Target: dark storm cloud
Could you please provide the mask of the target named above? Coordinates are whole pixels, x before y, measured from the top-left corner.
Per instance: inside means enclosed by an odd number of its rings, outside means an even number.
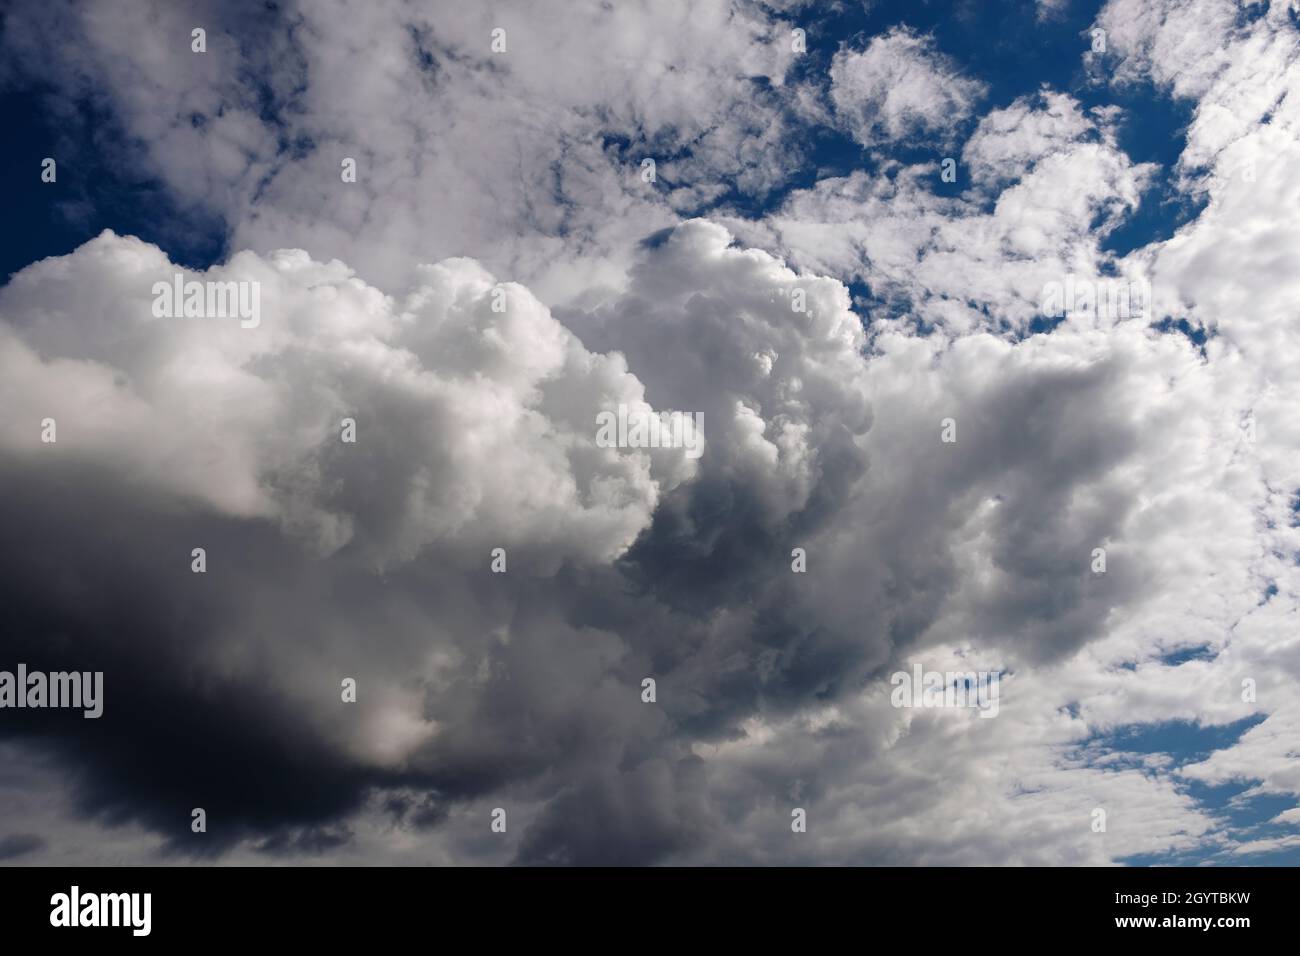
[[[16,859],[44,848],[47,844],[45,839],[36,834],[20,833],[0,838],[0,861]]]
[[[673,763],[659,758],[606,773],[595,779],[580,782],[566,789],[549,804],[541,818],[527,831],[517,859],[523,865],[588,865],[621,866],[654,864],[670,853],[688,848],[691,842],[710,838],[704,824],[711,823],[707,802],[706,768],[698,757],[686,757]]]
[[[166,838],[168,851],[199,856],[218,855],[243,838],[272,853],[325,851],[350,839],[338,820],[359,809],[372,791],[389,792],[388,810],[419,828],[445,819],[445,802],[477,796],[597,751],[610,722],[585,716],[584,707],[609,707],[611,695],[588,697],[617,650],[609,641],[596,655],[590,638],[548,633],[543,611],[534,612],[526,583],[494,575],[488,606],[455,606],[454,585],[432,563],[379,579],[343,556],[323,560],[260,522],[233,522],[153,503],[92,468],[43,481],[33,472],[6,465],[0,573],[7,612],[1,641],[7,662],[25,661],[31,669],[104,671],[105,709],[99,721],[85,721],[79,712],[7,711],[0,732],[55,753],[73,779],[76,810],[105,824],[140,823]],[[392,618],[393,606],[412,601],[428,626],[471,616],[459,637],[469,649],[491,638],[495,604],[515,601],[517,641],[487,648],[487,681],[476,681],[477,657],[427,704],[430,715],[450,722],[454,734],[401,771],[366,766],[310,718],[320,705],[342,710],[337,675],[349,674],[377,646],[403,654]],[[191,573],[189,550],[198,541],[207,549],[208,571]],[[190,833],[192,808],[207,811],[207,834]],[[341,624],[351,647],[331,646],[327,635]],[[373,687],[362,678],[358,706],[364,714]]]
[[[370,781],[331,748],[275,690],[280,675],[253,667],[222,674],[211,657],[223,640],[240,643],[240,628],[288,626],[288,620],[248,622],[245,602],[255,602],[258,580],[276,584],[286,553],[277,537],[256,526],[239,527],[190,515],[160,515],[134,492],[92,469],[54,477],[6,466],[1,579],[6,610],[3,640],[6,662],[24,661],[33,669],[104,671],[104,714],[91,726],[76,713],[7,711],[2,732],[38,742],[58,753],[74,779],[78,810],[108,824],[137,820],[166,837],[172,850],[197,854],[217,853],[246,835],[334,817],[356,807]],[[189,550],[194,541],[203,541],[213,559],[206,576],[190,574]],[[208,834],[190,834],[191,810],[199,806],[208,812]],[[310,636],[290,627],[282,639],[310,645]]]

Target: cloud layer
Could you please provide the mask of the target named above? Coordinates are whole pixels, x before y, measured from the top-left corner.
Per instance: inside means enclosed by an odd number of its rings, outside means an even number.
[[[1147,5],[1113,0],[1097,14],[1107,51],[1079,42],[1080,86],[1004,96],[922,30],[900,25],[814,50],[821,73],[800,61],[789,32],[815,15],[802,4],[501,5],[433,14],[412,4],[291,5],[254,23],[217,5],[192,13],[127,3],[113,18],[74,5],[27,5],[4,25],[10,83],[48,56],[59,102],[97,97],[125,132],[113,152],[226,223],[230,256],[197,272],[150,243],[111,231],[20,271],[0,291],[0,569],[4,663],[105,672],[105,717],[5,711],[0,859],[18,862],[295,861],[571,864],[1107,864],[1128,859],[1255,861],[1294,845],[1294,810],[1242,824],[1254,801],[1299,798],[1296,606],[1300,474],[1296,302],[1297,35],[1282,3],[1245,18],[1214,0]],[[891,706],[889,677],[914,667],[1003,673],[999,714]],[[152,288],[175,277],[259,285],[262,320],[155,317]],[[1178,165],[1166,169],[1125,149],[1132,91],[1144,84],[1193,111]],[[673,448],[602,447],[596,415],[618,407],[702,415],[704,455]],[[1045,309],[1045,289],[1067,281],[1104,289],[1150,286],[1142,310]],[[1196,212],[1164,238],[1120,243],[1162,184]],[[807,177],[817,134],[850,142],[860,164]],[[193,17],[208,22],[209,53],[188,50]],[[961,180],[945,189],[941,158],[956,158]],[[192,808],[207,809],[209,833],[190,832]],[[340,179],[341,158],[357,159],[358,182]],[[1066,14],[1042,3],[1044,31]]]

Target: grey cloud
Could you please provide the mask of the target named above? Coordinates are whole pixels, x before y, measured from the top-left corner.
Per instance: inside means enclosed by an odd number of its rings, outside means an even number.
[[[37,834],[19,833],[0,838],[0,861],[16,859],[46,847],[46,841]]]

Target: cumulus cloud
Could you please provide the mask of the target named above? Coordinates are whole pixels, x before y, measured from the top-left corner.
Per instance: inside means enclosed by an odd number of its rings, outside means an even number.
[[[1276,212],[1294,203],[1300,70],[1296,27],[1288,3],[1261,5],[1247,21],[1235,16],[1235,9],[1210,2],[1165,5],[1148,18],[1130,4],[1112,1],[1100,12],[1098,22],[1121,33],[1119,80],[1146,78],[1196,103],[1180,165],[1185,188],[1206,198],[1205,210],[1168,241],[1148,251],[1155,279],[1190,322],[1210,334],[1220,366],[1238,380],[1237,413],[1253,427],[1256,440],[1241,464],[1264,489],[1257,511],[1272,560],[1265,576],[1266,596],[1248,618],[1232,628],[1231,671],[1236,683],[1246,678],[1270,686],[1294,679],[1296,664],[1281,622],[1294,609],[1294,496],[1300,485],[1297,454],[1300,442],[1290,410],[1298,399],[1294,375],[1296,319],[1294,315],[1296,226]],[[1236,747],[1221,750],[1184,770],[1189,778],[1210,783],[1251,782],[1253,794],[1296,794],[1296,761],[1285,740],[1294,737],[1298,717],[1287,694],[1272,692],[1268,718],[1245,733]]]
[[[592,445],[597,413],[623,403],[647,411],[639,384],[620,357],[592,355],[518,284],[500,285],[476,263],[462,258],[419,269],[416,287],[396,299],[364,284],[341,263],[315,263],[302,251],[239,255],[196,281],[257,283],[264,316],[255,330],[234,319],[156,317],[151,302],[155,282],[171,285],[177,270],[157,248],[107,232],[70,257],[42,262],[22,272],[0,295],[0,314],[9,315],[3,356],[11,417],[0,441],[18,460],[31,461],[47,449],[25,422],[53,417],[72,451],[115,473],[229,516],[273,519],[307,538],[325,554],[352,545],[379,565],[408,559],[435,541],[484,550],[493,545],[526,548],[544,540],[551,563],[571,558],[605,561],[624,551],[649,519],[662,485],[673,486],[693,467],[681,449],[623,454]],[[359,429],[358,454],[340,441],[347,418]]]
[[[1045,288],[1072,275],[1092,283],[1115,271],[1134,283],[1145,279],[1144,265],[1136,259],[1122,262],[1102,248],[1107,234],[1135,209],[1156,167],[1134,163],[1116,144],[1113,112],[1087,116],[1065,95],[1041,94],[988,113],[971,136],[962,155],[963,173],[975,186],[957,197],[938,196],[931,187],[939,174],[938,166],[889,164],[881,176],[858,172],[818,181],[812,188],[793,192],[781,207],[759,222],[725,219],[745,240],[780,252],[806,268],[865,283],[882,306],[879,317],[917,320],[958,334],[976,329],[1020,335],[1044,312]]]
[[[841,50],[832,63],[830,94],[837,116],[857,141],[868,148],[882,142],[926,136],[940,144],[951,141],[957,125],[967,117],[986,89],[980,81],[963,76],[958,68],[937,49],[933,39],[898,27],[887,34],[873,38],[863,51]]]
[[[216,2],[183,9],[132,3],[111,14],[71,4],[27,5],[6,21],[5,49],[16,65],[53,77],[59,103],[89,97],[108,106],[123,129],[120,160],[158,177],[185,208],[198,207],[224,219],[233,249],[303,248],[319,259],[341,258],[375,280],[403,286],[412,263],[468,254],[501,276],[526,281],[545,302],[564,301],[599,284],[618,284],[618,271],[642,235],[675,222],[675,212],[716,195],[699,184],[732,181],[761,194],[793,173],[796,142],[785,133],[784,76],[792,61],[788,25],[749,3],[614,4],[510,1],[486,7],[440,4],[435,11],[399,0],[331,6],[301,2],[253,14]],[[190,29],[201,20],[209,33],[208,53],[197,61],[189,48]],[[643,157],[661,162],[659,181],[649,185],[640,178]],[[344,157],[357,162],[356,183],[340,180]],[[504,30],[505,52],[492,51],[494,29]],[[414,255],[394,257],[385,250],[401,247]]]
[[[846,827],[862,823],[840,800],[927,739],[906,713],[876,704],[886,672],[914,657],[941,663],[976,646],[989,666],[1030,669],[1011,688],[1045,686],[984,735],[993,753],[1071,701],[1054,682],[1082,649],[1164,599],[1217,575],[1194,526],[1173,540],[1151,537],[1152,510],[1205,508],[1200,462],[1236,425],[1220,420],[1191,435],[1168,424],[1196,393],[1213,388],[1189,343],[1141,327],[1010,343],[984,334],[941,345],[899,333],[868,343],[839,281],[794,272],[766,253],[736,248],[720,226],[691,221],[643,252],[624,297],[565,318],[587,347],[521,289],[511,288],[505,314],[490,311],[491,278],[463,259],[422,268],[423,282],[404,297],[387,296],[333,265],[292,252],[237,257],[214,273],[263,281],[267,313],[257,330],[198,319],[153,320],[143,291],[173,268],[147,244],[106,234],[69,256],[24,269],[0,298],[16,392],[37,405],[63,395],[57,445],[7,432],[9,467],[26,479],[5,553],[24,553],[42,523],[76,545],[77,576],[116,627],[104,635],[91,617],[59,625],[74,636],[94,634],[115,697],[199,709],[194,722],[151,733],[129,703],[112,721],[122,743],[159,760],[179,732],[207,742],[179,778],[211,788],[222,771],[202,715],[239,703],[221,726],[248,737],[231,755],[261,748],[260,772],[285,784],[289,742],[293,775],[314,774],[330,797],[305,807],[266,792],[255,805],[229,799],[229,843],[277,853],[323,852],[374,828],[373,792],[402,808],[380,842],[388,847],[418,819],[455,834],[451,806],[509,802],[530,822],[515,852],[528,862],[772,859],[777,797],[791,786]],[[695,474],[681,452],[596,451],[591,424],[600,401],[661,399],[703,413],[708,446]],[[978,768],[944,778],[943,791],[1012,801],[1023,776],[1062,768],[1088,723],[1072,720],[991,781]],[[1091,800],[1129,779],[1160,823],[1151,846],[1178,846],[1193,811],[1173,787],[1076,767]],[[177,805],[127,809],[134,770],[87,759],[79,806],[160,826]],[[11,578],[27,633],[10,644],[33,654],[60,598],[42,560]],[[798,728],[860,741],[848,774],[818,766],[777,756],[799,741]],[[1204,516],[1223,548],[1234,522],[1253,561],[1251,499],[1238,488]],[[147,582],[186,577],[191,543],[208,541],[212,570],[163,602],[132,599]],[[246,423],[229,387],[209,393],[208,426],[196,431],[169,418],[173,406],[197,415],[209,382],[244,380],[262,417]],[[753,772],[741,741],[761,742],[765,798],[728,823],[719,809]],[[125,562],[88,516],[109,507],[149,546]],[[471,470],[489,502],[499,473],[528,477],[494,493],[520,495],[480,516],[453,492]],[[495,579],[486,569],[489,542],[556,557]],[[339,444],[332,420],[350,406],[369,409],[355,450]],[[209,476],[160,468],[158,434],[180,441],[173,457],[207,462]],[[346,672],[366,690],[358,719],[340,716],[336,686]],[[211,619],[184,614],[185,601],[242,594]],[[905,849],[887,840],[854,845],[855,860],[890,860]],[[641,676],[658,678],[662,704],[652,711],[636,697]],[[1111,550],[1109,577],[1090,574],[1087,557],[1099,541]],[[184,651],[163,652],[178,613],[192,632]],[[936,440],[943,414],[962,423],[956,447]],[[579,488],[604,482],[618,488],[584,508]],[[59,389],[44,393],[22,374],[34,362]],[[789,572],[794,546],[812,556],[806,576]],[[548,458],[529,443],[536,434],[568,455]],[[100,336],[66,334],[69,313]],[[257,434],[302,437],[262,450]],[[347,536],[322,547],[321,526]],[[94,439],[79,419],[101,415]],[[1165,384],[1179,366],[1184,387]]]
[[[1044,90],[1037,99],[1022,97],[1006,108],[993,110],[983,116],[978,126],[963,148],[963,160],[975,182],[986,185],[1002,180],[1020,179],[1039,162],[1059,153],[1065,153],[1078,143],[1102,139],[1103,128],[1084,115],[1077,102],[1067,95]]]
[[[595,443],[597,411],[621,403],[652,410],[622,354],[591,353],[520,286],[501,286],[470,260],[421,267],[419,284],[402,296],[386,296],[337,263],[315,263],[302,252],[243,253],[199,278],[260,283],[264,315],[255,329],[217,318],[155,318],[148,293],[176,270],[155,247],[106,233],[71,255],[26,268],[0,295],[6,377],[16,424],[54,417],[60,430],[53,445],[20,426],[4,432],[7,468],[39,497],[38,475],[58,475],[73,496],[15,502],[29,519],[8,523],[7,555],[25,553],[44,522],[58,524],[77,542],[77,572],[123,619],[106,635],[83,617],[60,625],[79,638],[53,654],[52,668],[90,641],[123,709],[104,717],[121,743],[158,760],[177,735],[200,732],[211,710],[238,701],[222,729],[253,736],[239,751],[268,773],[289,740],[303,736],[293,772],[319,775],[333,799],[292,811],[276,797],[233,814],[247,828],[284,812],[273,847],[329,846],[347,836],[319,826],[377,786],[491,788],[574,762],[601,789],[611,755],[637,745],[608,735],[636,713],[637,665],[674,652],[644,635],[633,655],[630,614],[642,617],[636,633],[676,612],[633,597],[605,625],[570,620],[607,615],[596,596],[615,587],[610,565],[646,530],[659,498],[691,482],[696,464],[682,449],[607,449]],[[703,418],[711,488],[746,495],[755,518],[769,531],[810,509],[869,421],[863,402],[849,400],[862,334],[838,282],[808,278],[808,312],[794,313],[783,299],[799,279],[768,256],[728,249],[730,237],[716,226],[691,222],[646,256],[629,297],[612,312],[625,320],[645,308],[669,309],[668,293],[695,306],[665,333],[698,342],[736,367],[729,392],[679,393]],[[83,805],[156,824],[163,807],[122,808],[136,764],[114,767],[115,794],[89,759]],[[170,611],[198,593],[240,593],[240,605],[192,622],[185,648],[164,652]],[[7,644],[34,655],[61,598],[48,590],[19,607]],[[192,546],[207,548],[212,592],[187,586],[172,601],[143,602],[131,595],[188,571]],[[102,509],[122,515],[136,530],[132,559],[109,557],[122,541],[74,531]],[[138,702],[179,707],[177,696],[193,697],[194,722],[151,733]],[[338,716],[338,684],[345,672],[368,691],[357,723]],[[610,710],[592,741],[570,746],[567,727],[589,705]],[[210,784],[224,772],[210,739],[189,769]],[[735,326],[721,313],[727,296],[747,288],[749,322]],[[491,546],[506,548],[511,572],[497,579],[486,570]],[[638,558],[647,595],[670,572]],[[13,576],[15,594],[41,578],[43,561]],[[357,443],[341,443],[338,422],[353,412]],[[369,618],[383,605],[395,615],[383,625]]]
[[[788,4],[504,5],[431,17],[409,4],[287,5],[250,23],[211,5],[207,59],[188,58],[189,13],[33,5],[5,23],[9,77],[50,56],[59,96],[99,98],[127,132],[113,159],[140,163],[180,199],[223,216],[232,253],[202,272],[183,268],[153,244],[112,232],[21,270],[0,292],[0,563],[6,660],[105,672],[106,711],[91,735],[78,719],[30,710],[4,722],[0,856],[27,862],[327,859],[343,862],[1105,864],[1132,858],[1256,858],[1292,847],[1293,810],[1245,832],[1200,789],[1234,785],[1237,808],[1260,796],[1300,798],[1294,751],[1300,435],[1295,428],[1295,231],[1278,212],[1295,205],[1296,43],[1284,4],[1242,19],[1215,1],[1109,2],[1097,16],[1110,41],[1087,94],[1041,87],[984,107],[984,81],[911,27],[850,43],[789,85]],[[1147,80],[1193,109],[1177,168],[1136,161],[1122,146],[1123,109],[1084,105],[1107,84],[1129,91]],[[891,706],[889,677],[913,668],[1002,673],[1000,715]],[[702,415],[705,449],[606,447],[597,442],[597,413],[618,407]],[[154,283],[257,282],[261,321],[155,316]],[[1151,283],[1157,301],[1144,314],[1044,313],[1044,288],[1067,280]],[[1158,176],[1205,207],[1168,237],[1118,252],[1109,239],[1141,211]],[[874,167],[795,180],[818,123],[872,151]],[[690,214],[732,190],[776,200],[758,216]],[[939,143],[960,161],[957,187],[940,190],[938,163],[888,152]],[[1226,737],[1220,745],[1173,747],[1141,736],[1167,729]],[[207,840],[189,832],[191,808],[209,811]],[[642,156],[659,156],[657,183],[639,178]],[[487,828],[494,807],[509,811],[508,835]],[[358,183],[340,181],[341,157],[358,159]],[[791,833],[791,808],[807,810],[808,833]],[[495,26],[507,30],[508,55],[489,48]],[[357,703],[340,700],[342,678],[357,680]],[[1062,10],[1040,3],[1044,31]]]

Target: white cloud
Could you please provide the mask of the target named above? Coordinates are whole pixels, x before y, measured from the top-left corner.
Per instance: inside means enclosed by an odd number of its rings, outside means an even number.
[[[273,21],[238,17],[217,3],[196,10],[128,3],[111,12],[71,6],[28,7],[6,24],[7,55],[57,80],[66,95],[100,97],[142,151],[121,158],[160,178],[186,208],[195,203],[226,219],[235,249],[304,248],[318,260],[343,259],[378,283],[402,287],[412,264],[469,254],[503,277],[527,282],[545,302],[565,301],[597,284],[617,284],[637,240],[676,221],[675,210],[708,197],[696,186],[729,178],[760,193],[789,176],[782,84],[791,61],[788,24],[749,4],[675,0],[651,5],[518,0],[482,5],[442,5],[435,16],[398,0],[337,6],[287,3]],[[192,54],[188,35],[196,17],[208,24],[208,54]],[[639,175],[643,156],[662,162],[660,183],[644,184]],[[342,183],[339,165],[345,156],[357,160],[357,183]],[[492,29],[506,30],[506,52],[491,51]],[[67,43],[51,48],[47,36],[63,36]]]
[[[887,167],[884,176],[855,172],[793,193],[780,208],[758,223],[725,219],[746,241],[776,250],[808,269],[868,283],[876,297],[903,310],[903,315],[960,335],[977,329],[1019,334],[1043,311],[1044,287],[1072,275],[1097,282],[1106,266],[1117,265],[1126,280],[1143,278],[1140,262],[1117,263],[1100,249],[1103,238],[1136,204],[1155,170],[1151,164],[1134,165],[1115,143],[1112,114],[1085,117],[1070,98],[1051,93],[1018,101],[985,117],[962,153],[961,182],[973,181],[978,188],[954,199],[934,194],[939,166]]]
[[[983,83],[963,76],[953,62],[939,52],[932,38],[898,27],[887,34],[873,38],[864,51],[841,50],[832,63],[830,95],[838,117],[856,141],[869,147],[886,142],[925,137],[938,146],[949,142],[958,127],[985,92]]]
[[[351,542],[368,550],[378,564],[407,560],[432,542],[451,542],[484,557],[490,548],[546,544],[546,565],[572,557],[605,562],[623,551],[646,525],[661,491],[689,476],[694,464],[679,450],[602,449],[595,446],[597,412],[623,403],[642,408],[642,387],[619,356],[590,354],[522,286],[502,285],[503,312],[493,310],[495,280],[472,260],[452,260],[418,269],[418,282],[400,296],[389,296],[359,280],[341,262],[315,263],[304,252],[242,253],[204,278],[260,283],[262,315],[258,328],[244,329],[236,319],[153,317],[152,285],[179,272],[156,247],[107,232],[69,256],[37,263],[18,274],[0,294],[7,415],[0,438],[9,452],[30,459],[53,453],[103,464],[146,485],[236,516],[272,518],[305,535],[327,554]],[[48,416],[57,420],[59,443],[46,446],[32,425]],[[341,443],[341,421],[357,421],[357,444]]]

